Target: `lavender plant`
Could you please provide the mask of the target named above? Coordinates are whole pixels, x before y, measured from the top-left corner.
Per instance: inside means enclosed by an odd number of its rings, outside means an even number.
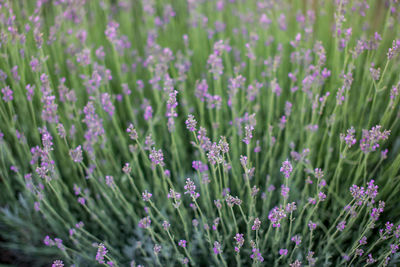
[[[229,0],[176,0],[170,1],[130,0],[0,0],[0,262],[24,266],[304,266],[395,266],[399,263],[400,225],[400,112],[399,107],[400,75],[400,3],[396,0],[323,0],[319,1]]]

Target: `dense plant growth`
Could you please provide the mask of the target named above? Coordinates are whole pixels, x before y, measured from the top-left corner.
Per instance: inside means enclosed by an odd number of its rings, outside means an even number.
[[[399,260],[400,226],[399,185],[400,153],[399,101],[400,79],[400,5],[397,0],[367,1],[362,0],[288,1],[260,0],[118,0],[0,0],[0,260],[20,266],[175,266],[336,266],[395,265]]]

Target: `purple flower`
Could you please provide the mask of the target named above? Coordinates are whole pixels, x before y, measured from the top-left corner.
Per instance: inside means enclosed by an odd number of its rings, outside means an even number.
[[[317,226],[318,225],[310,220],[308,224],[308,226],[310,230],[311,231],[315,230]]]
[[[35,86],[36,85],[31,86],[30,84],[27,84],[25,88],[27,90],[26,95],[28,101],[32,101],[32,98],[34,94]]]
[[[257,248],[255,243],[252,239],[251,242],[250,241],[252,248],[252,255],[251,253],[250,258],[254,260],[255,261],[262,262],[264,261],[264,257],[263,259],[261,252],[260,254],[259,248]]]
[[[191,114],[189,114],[188,117],[189,118],[185,121],[187,129],[192,132],[195,132],[196,131],[196,127],[197,123],[193,115]]]
[[[275,191],[276,187],[274,185],[270,185],[267,189],[268,192],[272,192]]]
[[[172,198],[176,200],[179,200],[181,198],[181,194],[175,191],[171,188],[169,194],[168,192],[168,196],[166,197],[171,198]]]
[[[195,96],[200,99],[200,101],[204,102],[206,97],[208,94],[208,85],[206,80],[204,78],[199,84],[198,81],[195,90]]]
[[[277,95],[278,96],[280,96],[282,92],[282,88],[281,88],[276,80],[276,78],[272,80],[270,85],[273,93]]]
[[[254,129],[255,128],[251,125],[246,125],[245,128],[245,137],[242,141],[247,145],[249,145],[251,140],[253,137],[252,132]]]
[[[61,250],[65,250],[65,248],[63,244],[63,240],[59,238],[55,238],[54,240],[55,244],[57,247],[58,248]]]
[[[187,244],[187,241],[185,240],[180,240],[178,243],[179,246],[185,248],[186,248]]]
[[[187,178],[186,181],[186,185],[184,186],[185,192],[185,194],[189,194],[193,199],[197,199],[200,195],[199,193],[195,191],[196,189],[196,187],[193,181],[189,178]]]
[[[380,68],[375,69],[374,67],[374,63],[371,63],[371,66],[369,70],[371,75],[372,79],[376,81],[379,80],[380,76]]]
[[[290,196],[289,195],[290,188],[284,185],[281,185],[281,194],[285,200],[286,199]]]
[[[47,235],[43,241],[46,246],[54,246],[55,242],[54,244],[54,241],[48,236]]]
[[[390,60],[394,58],[395,56],[399,54],[400,50],[400,40],[393,40],[392,47],[390,48],[389,49],[387,53],[388,60]]]
[[[146,106],[144,115],[144,119],[147,121],[151,119],[152,118],[153,110],[151,106],[149,105],[147,106]]]
[[[39,69],[39,60],[36,58],[32,56],[30,63],[31,68],[33,72],[37,72]]]
[[[254,197],[257,195],[260,189],[255,186],[253,186],[251,192],[251,196]]]
[[[218,144],[220,151],[224,154],[228,153],[229,151],[229,145],[227,141],[226,142],[226,137],[222,136],[221,137],[221,138]]]
[[[241,165],[244,167],[242,168],[246,168],[247,164],[247,156],[240,155],[240,159]]]
[[[231,191],[229,187],[228,188],[224,188],[222,191],[222,195],[223,197],[227,197],[230,193]]]
[[[187,266],[189,262],[189,259],[186,257],[181,260],[182,265]]]
[[[346,221],[342,221],[340,222],[339,222],[336,228],[341,232],[345,229],[346,225]]]
[[[296,235],[292,237],[291,240],[293,242],[297,245],[295,246],[299,246],[301,244],[302,240],[300,236],[298,235]]]
[[[282,163],[282,167],[280,168],[280,172],[283,173],[285,178],[289,178],[291,173],[293,170],[293,168],[290,162],[288,161],[290,160],[287,160]]]
[[[56,129],[57,127],[58,136],[59,134],[60,138],[64,138],[62,139],[66,138],[67,135],[66,132],[64,125],[62,123],[58,123]]]
[[[152,196],[151,192],[150,194],[146,189],[145,192],[142,193],[142,197],[143,201],[147,202],[150,201],[150,200]]]
[[[390,261],[391,257],[388,256],[386,257],[385,258],[382,266],[388,266],[388,265]]]
[[[286,17],[283,13],[281,14],[280,15],[278,19],[279,26],[282,31],[286,31],[287,27],[286,21]]]
[[[367,238],[368,237],[364,236],[359,240],[360,245],[364,245],[367,244]]]
[[[90,54],[90,49],[86,48],[77,54],[77,58],[76,59],[78,63],[82,66],[86,66],[90,64],[91,63]]]
[[[83,159],[82,154],[82,150],[80,145],[75,149],[71,149],[70,151],[70,155],[73,160],[73,161],[78,163],[82,162]]]
[[[287,211],[285,212],[291,213],[296,210],[297,210],[297,207],[295,202],[291,202],[293,203],[288,203],[285,210]]]
[[[215,200],[214,201],[214,205],[218,208],[216,209],[221,209],[222,207],[222,205],[219,199]]]
[[[101,243],[98,246],[98,248],[96,256],[96,260],[99,264],[103,264],[105,263],[104,258],[108,252],[108,251],[104,245],[105,244]]]
[[[245,235],[238,233],[237,233],[234,238],[236,242],[235,250],[237,253],[240,252],[241,247],[243,246],[244,242],[245,241],[243,236]]]
[[[148,216],[146,217],[145,217],[140,220],[139,221],[138,226],[141,228],[146,229],[150,228],[151,224],[151,220],[149,216]]]
[[[261,150],[260,142],[258,139],[256,142],[256,147],[254,149],[254,153],[258,153],[262,151]]]
[[[319,168],[317,168],[314,170],[314,174],[315,176],[318,180],[322,178],[324,175],[323,171]]]
[[[113,176],[106,176],[105,179],[107,186],[112,187],[116,186],[115,185]]]
[[[369,131],[364,129],[362,132],[362,137],[360,141],[360,146],[361,150],[365,153],[368,153],[374,151],[381,146],[378,144],[379,141],[388,139],[388,138],[390,134],[390,130],[387,130],[381,131],[382,126],[378,125],[374,127],[372,127]]]
[[[176,100],[176,96],[178,92],[179,91],[174,90],[169,93],[169,97],[167,101],[167,106],[166,117],[169,118],[168,121],[168,128],[171,133],[174,128],[174,123],[175,123],[173,118],[178,116],[178,115],[175,109],[177,107],[178,103]]]
[[[380,214],[384,211],[385,203],[386,202],[380,201],[379,200],[379,204],[378,207],[374,207],[371,212],[371,214],[370,214],[372,219],[376,221],[377,220],[379,219]]]
[[[0,68],[0,81],[3,81],[4,82],[7,78],[8,77],[6,73],[2,70]]]
[[[391,251],[392,252],[390,253],[395,254],[399,248],[399,245],[397,244],[392,244],[390,245]]]
[[[110,95],[108,93],[104,93],[102,94],[101,95],[101,99],[100,97],[102,107],[104,111],[106,111],[109,115],[111,117],[113,116],[115,109],[114,105],[112,104]]]
[[[201,173],[208,171],[208,167],[207,164],[204,164],[200,161],[193,161],[192,164],[192,166],[195,170],[200,172]]]
[[[299,43],[301,40],[301,33],[298,33],[296,36],[294,41],[290,41],[290,43],[295,49],[299,44]]]
[[[19,171],[18,167],[13,165],[11,167],[10,165],[10,170],[11,170],[16,173],[20,172]]]
[[[167,221],[163,221],[162,225],[164,230],[167,231],[169,228],[170,227],[170,223]]]
[[[366,190],[365,191],[365,196],[371,199],[373,204],[374,201],[373,200],[375,199],[378,193],[378,186],[374,184],[374,180],[369,180],[371,181],[367,183],[368,186]]]
[[[122,169],[122,170],[124,173],[129,174],[132,170],[132,168],[131,168],[129,163],[125,163],[125,164]]]
[[[362,249],[356,249],[355,254],[356,255],[360,256],[360,257],[364,254],[364,250]]]
[[[240,206],[242,202],[243,201],[238,198],[239,197],[234,197],[230,195],[229,194],[226,198],[227,205],[230,207],[234,207],[232,206],[235,205]]]
[[[381,157],[382,159],[386,159],[387,158],[388,150],[389,149],[385,149],[381,151]]]
[[[277,208],[279,207],[274,207],[269,213],[268,218],[271,222],[273,227],[278,228],[280,227],[280,220],[286,217],[286,214],[284,209],[281,208],[283,207]]]
[[[324,192],[319,192],[318,195],[319,201],[325,201],[326,197],[326,194],[322,193]]]
[[[282,131],[285,127],[287,120],[286,121],[286,116],[282,116],[280,120],[279,127]]]
[[[6,87],[1,89],[1,91],[3,95],[3,99],[5,102],[9,102],[13,100],[13,91],[9,88],[11,87],[7,86]]]
[[[280,248],[279,253],[281,256],[286,256],[288,252],[288,250],[286,249],[281,249]]]
[[[259,230],[261,225],[261,220],[260,222],[259,218],[255,218],[254,223],[252,227],[253,232],[254,231]]]
[[[105,29],[105,34],[108,40],[113,43],[117,41],[118,40],[117,37],[118,33],[117,33],[119,26],[119,24],[118,23],[114,21],[110,21],[107,26],[106,31]]]
[[[157,165],[163,166],[165,165],[164,162],[163,153],[161,149],[157,150],[153,147],[150,153],[149,157],[152,162],[152,166],[153,168]]]
[[[134,124],[130,124],[127,129],[126,131],[128,132],[130,139],[135,140],[137,140],[138,136],[137,132],[133,125]]]
[[[316,261],[317,260],[313,257],[315,253],[313,251],[309,251],[306,258],[309,264],[309,266],[315,266]]]
[[[223,74],[223,70],[224,68],[223,66],[221,56],[220,58],[219,54],[214,53],[210,55],[207,61],[207,63],[210,69],[210,71],[213,75],[216,80]]]
[[[40,202],[36,202],[38,201],[34,202],[34,207],[35,211],[40,211]]]
[[[400,89],[400,83],[399,81],[396,85],[392,86],[392,89],[390,93],[390,102],[389,106],[393,109],[394,107],[395,99],[396,99],[398,95],[399,97]]]
[[[18,81],[20,80],[20,77],[18,73],[18,67],[16,64],[11,70],[12,75],[15,80]]]
[[[63,267],[64,266],[63,261],[59,260],[57,260],[53,262],[52,267]]]
[[[214,246],[213,248],[214,254],[215,254],[217,255],[222,253],[221,246],[221,244],[217,241],[214,242]]]
[[[174,200],[173,205],[176,209],[180,206],[181,203],[180,198],[181,200],[181,195],[180,193],[175,191],[171,188],[170,191],[167,196],[168,198],[172,198]]]
[[[88,102],[86,106],[84,107],[83,111],[85,115],[85,117],[83,120],[87,127],[87,131],[86,131],[84,136],[86,141],[85,142],[83,147],[86,152],[88,152],[91,157],[94,158],[94,145],[96,144],[100,137],[102,137],[105,133],[102,123],[102,120],[95,112],[94,102]]]
[[[97,49],[96,49],[95,53],[96,57],[100,60],[103,60],[105,56],[105,54],[103,46],[101,46]]]
[[[266,14],[263,13],[260,17],[259,22],[264,28],[268,27],[272,22],[272,20],[268,18]]]
[[[42,119],[50,123],[58,123],[58,119],[57,110],[58,105],[56,103],[56,97],[53,95],[44,95],[42,98],[43,106],[42,115]]]
[[[162,248],[162,246],[158,244],[155,244],[153,250],[155,255],[158,255],[160,252]]]
[[[353,197],[353,199],[357,200],[357,204],[360,206],[361,206],[365,198],[365,192],[364,187],[359,187],[356,185],[352,185],[350,188],[350,192]]]
[[[296,260],[292,263],[288,265],[291,267],[301,267],[302,266],[302,262],[298,260]]]
[[[244,84],[246,80],[242,75],[238,75],[238,76],[234,78],[230,78],[228,84],[229,91],[228,92],[228,97],[229,95],[228,102],[228,106],[232,107],[232,101],[234,101],[234,98],[238,91],[238,89],[243,88]]]
[[[372,254],[368,254],[368,259],[366,260],[367,264],[367,265],[372,264],[374,264],[377,260],[372,257]]]
[[[324,68],[321,73],[321,76],[325,79],[326,79],[331,76],[331,71],[326,68]]]
[[[392,231],[394,225],[388,221],[388,222],[385,223],[385,231],[390,234]]]
[[[80,197],[79,196],[78,201],[81,205],[85,205],[85,203],[86,199],[82,197]]]

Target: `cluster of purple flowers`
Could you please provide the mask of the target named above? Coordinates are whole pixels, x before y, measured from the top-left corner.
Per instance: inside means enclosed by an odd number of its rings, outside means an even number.
[[[273,227],[278,228],[281,226],[280,220],[281,221],[284,217],[285,219],[287,215],[285,211],[282,207],[274,207],[269,213],[268,218],[271,222]]]
[[[237,233],[234,237],[235,241],[236,241],[235,250],[238,254],[239,253],[241,248],[244,244],[244,235],[239,233]]]
[[[382,126],[378,125],[376,126],[371,128],[371,130],[363,130],[362,133],[362,137],[360,140],[360,146],[361,150],[365,153],[370,153],[368,152],[376,151],[377,148],[379,148],[379,141],[388,139],[388,138],[390,134],[390,130],[387,130],[381,131]]]
[[[105,263],[104,258],[108,252],[108,251],[103,243],[100,243],[98,246],[98,248],[96,256],[96,260],[99,264],[103,264]]]
[[[141,228],[145,229],[150,228],[151,224],[151,220],[149,216],[143,218],[139,221],[138,226]]]
[[[289,160],[287,160],[282,163],[282,167],[280,168],[280,172],[284,174],[284,177],[288,179],[293,170],[293,168]]]
[[[164,161],[164,157],[163,153],[161,149],[157,150],[153,147],[150,152],[149,157],[152,163],[153,168],[158,165],[163,166],[165,165]]]
[[[193,181],[189,178],[187,178],[186,181],[186,185],[184,186],[185,192],[185,194],[189,194],[192,198],[193,199],[197,199],[200,195],[199,193],[195,191],[196,189],[196,187]]]

